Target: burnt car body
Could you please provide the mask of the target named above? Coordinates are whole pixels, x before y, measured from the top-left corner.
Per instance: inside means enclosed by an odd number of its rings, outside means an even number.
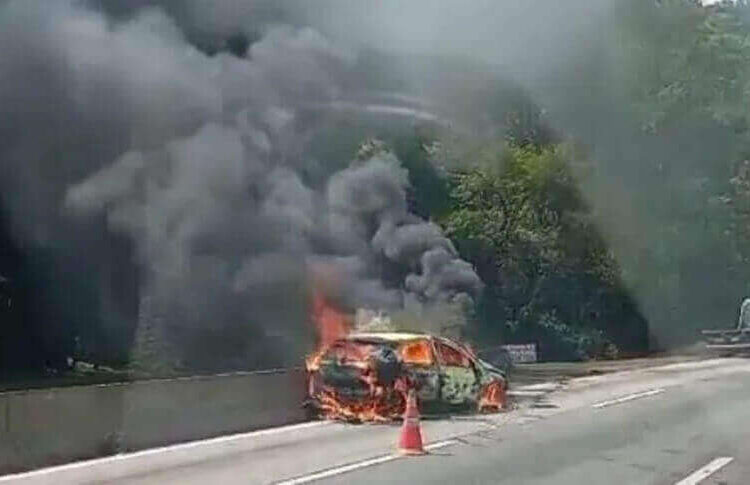
[[[444,409],[448,407],[457,407],[482,411],[497,411],[503,406],[498,396],[508,388],[508,381],[504,372],[479,358],[466,346],[451,339],[424,334],[406,333],[356,333],[337,340],[308,361],[308,399],[306,403],[312,413],[326,417],[360,421],[396,418],[403,412],[405,390],[415,388],[421,409]]]

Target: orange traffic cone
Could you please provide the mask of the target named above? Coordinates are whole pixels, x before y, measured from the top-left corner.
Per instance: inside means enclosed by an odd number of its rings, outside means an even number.
[[[419,412],[417,404],[415,391],[412,388],[408,393],[404,418],[399,444],[399,449],[400,453],[408,455],[421,455],[426,453],[423,447]]]

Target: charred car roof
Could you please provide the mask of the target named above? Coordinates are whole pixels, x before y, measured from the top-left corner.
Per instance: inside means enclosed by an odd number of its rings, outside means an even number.
[[[433,338],[431,335],[415,333],[401,332],[373,332],[371,333],[358,333],[350,334],[342,340],[345,340],[361,342],[384,343],[395,343],[421,339],[428,339]]]

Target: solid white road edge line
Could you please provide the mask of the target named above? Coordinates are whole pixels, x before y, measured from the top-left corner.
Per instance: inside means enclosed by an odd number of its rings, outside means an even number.
[[[204,446],[209,446],[222,443],[228,443],[245,439],[273,435],[331,424],[331,421],[311,421],[290,425],[253,431],[245,433],[233,434],[202,440],[193,441],[149,449],[80,461],[13,474],[0,475],[0,483],[16,480],[41,476],[99,465],[118,462]],[[552,381],[544,383],[524,386],[520,386],[517,390],[522,392],[528,389],[538,389],[542,386],[556,385]]]
[[[277,485],[299,485],[350,472],[356,470],[396,460],[405,456],[399,454],[390,454],[338,467],[333,468],[310,474],[288,480],[277,482]],[[456,440],[452,439],[442,441],[437,442],[424,446],[425,450],[430,451],[460,443]]]
[[[665,392],[665,389],[661,388],[656,389],[628,395],[618,398],[597,403],[592,405],[592,407],[598,409],[614,405],[623,403],[642,398],[656,395]]]
[[[733,461],[734,457],[720,457],[713,460],[704,466],[694,472],[682,480],[676,483],[675,485],[696,485]]]
[[[171,452],[184,450],[253,438],[290,432],[331,424],[331,421],[313,421],[243,433],[222,436],[172,445],[116,455],[71,463],[8,475],[0,476],[0,483],[46,475],[61,472],[134,459]]]

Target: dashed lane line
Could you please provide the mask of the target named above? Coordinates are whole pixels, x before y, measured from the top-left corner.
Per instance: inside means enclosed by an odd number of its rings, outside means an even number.
[[[631,394],[614,399],[600,402],[593,404],[592,407],[596,409],[599,409],[623,403],[639,399],[656,395],[665,392],[666,389],[660,388],[647,391]]]
[[[675,484],[676,485],[696,485],[698,484],[730,463],[735,459],[732,457],[718,457]]]

